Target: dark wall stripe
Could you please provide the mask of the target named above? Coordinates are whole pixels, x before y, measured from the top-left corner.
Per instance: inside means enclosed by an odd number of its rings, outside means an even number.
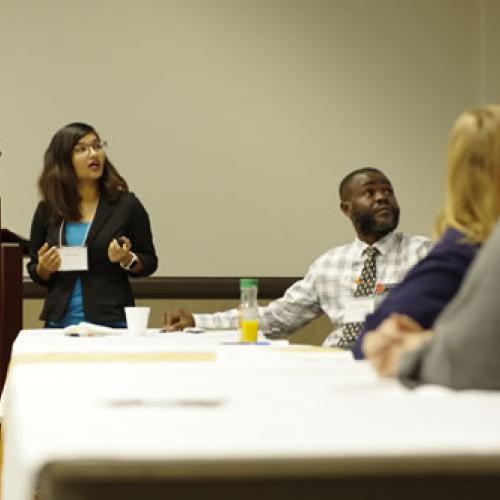
[[[150,278],[139,278],[131,280],[133,292],[136,299],[239,299],[239,278],[225,277],[152,277]],[[259,279],[259,298],[268,299],[273,299],[281,297],[287,288],[301,278],[295,277],[265,277]],[[45,289],[26,278],[23,284],[23,297],[29,299],[39,299],[45,297]]]

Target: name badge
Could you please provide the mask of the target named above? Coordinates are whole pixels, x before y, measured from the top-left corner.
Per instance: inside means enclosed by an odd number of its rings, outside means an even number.
[[[61,260],[61,265],[58,271],[84,271],[88,270],[88,254],[87,247],[77,246],[60,246],[58,250]]]
[[[359,297],[346,300],[345,305],[345,312],[343,320],[344,323],[359,322],[364,322],[366,316],[374,311],[375,307],[375,299],[372,297]]]

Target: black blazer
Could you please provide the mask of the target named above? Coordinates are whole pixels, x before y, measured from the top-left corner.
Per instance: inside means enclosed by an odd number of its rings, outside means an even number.
[[[59,321],[64,316],[68,302],[78,276],[82,280],[83,307],[85,316],[88,321],[96,323],[112,323],[125,320],[124,307],[134,305],[134,300],[128,276],[148,276],[156,270],[158,261],[152,239],[152,234],[148,214],[139,200],[133,193],[122,193],[116,201],[106,201],[101,196],[88,236],[86,244],[88,248],[88,271],[60,272],[54,273],[48,282],[40,280],[36,273],[36,267],[38,262],[37,251],[46,241],[50,246],[59,245],[60,224],[50,220],[46,205],[43,201],[38,204],[32,223],[30,240],[30,260],[27,266],[29,274],[34,281],[48,288],[48,293],[39,319],[47,321]],[[138,255],[144,267],[141,273],[128,273],[117,264],[109,261],[107,250],[111,239],[126,235],[132,243],[132,250]]]

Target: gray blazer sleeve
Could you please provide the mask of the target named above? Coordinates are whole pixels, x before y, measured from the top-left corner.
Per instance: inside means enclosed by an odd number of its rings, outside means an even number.
[[[469,271],[458,294],[442,313],[434,325],[435,337],[421,346],[419,350],[410,353],[403,357],[399,369],[399,377],[404,384],[411,386],[421,383],[441,384],[458,389],[474,388],[479,389],[500,389],[500,221],[490,238],[479,253]]]

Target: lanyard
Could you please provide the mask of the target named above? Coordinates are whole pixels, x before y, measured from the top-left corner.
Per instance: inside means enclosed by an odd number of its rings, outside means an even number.
[[[83,247],[85,246],[88,235],[96,214],[98,203],[99,205],[99,199],[93,213],[89,222],[81,245],[76,245],[79,246]],[[61,223],[59,233],[59,247],[62,247],[62,238],[63,230],[65,223],[64,219]]]

